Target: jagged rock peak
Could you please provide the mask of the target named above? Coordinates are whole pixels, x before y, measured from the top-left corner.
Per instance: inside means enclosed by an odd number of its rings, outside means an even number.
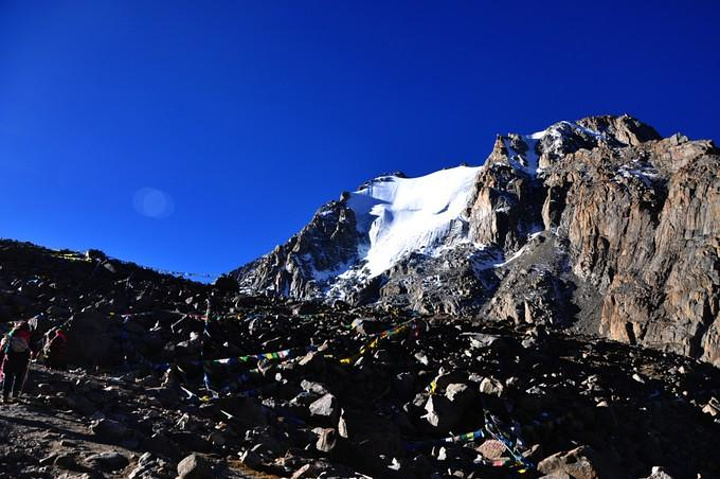
[[[612,147],[635,146],[649,141],[662,139],[661,135],[652,127],[628,115],[624,114],[620,116],[606,115],[585,117],[574,122],[562,121],[553,124],[544,130],[526,135],[511,133],[504,135],[497,135],[493,149],[486,162],[487,165],[506,164],[527,175],[534,176],[551,166],[558,158],[582,149],[590,150],[602,145]]]
[[[644,123],[637,119],[626,114],[619,116],[608,115],[598,116],[592,116],[581,119],[575,122],[580,126],[597,132],[607,137],[613,138],[622,144],[634,146],[649,141],[662,139],[661,135],[651,126]]]
[[[634,146],[649,141],[662,139],[661,135],[652,127],[629,115],[624,114],[619,116],[613,115],[601,115],[585,117],[574,122],[562,121],[553,124],[545,130],[528,135],[531,139],[542,140],[549,136],[571,144],[573,140],[581,139],[596,145],[599,139],[612,146]]]
[[[383,173],[374,178],[371,179],[364,182],[357,187],[357,191],[365,190],[374,184],[392,181],[396,178],[405,179],[409,177],[402,171],[394,171],[396,172]]]

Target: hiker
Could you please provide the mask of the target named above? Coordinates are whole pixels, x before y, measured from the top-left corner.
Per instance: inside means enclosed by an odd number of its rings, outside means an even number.
[[[45,362],[48,367],[52,369],[57,369],[64,370],[66,367],[65,351],[67,343],[67,337],[61,329],[56,329],[54,335],[48,335],[44,348]]]
[[[31,333],[29,325],[26,321],[21,321],[7,335],[0,344],[0,350],[3,354],[2,369],[3,376],[2,393],[2,402],[7,403],[18,397],[22,390],[26,376],[31,353],[30,345]]]

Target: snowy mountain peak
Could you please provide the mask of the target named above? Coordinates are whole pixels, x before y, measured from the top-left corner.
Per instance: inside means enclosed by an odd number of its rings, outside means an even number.
[[[411,179],[401,173],[385,174],[364,183],[355,192],[343,192],[339,200],[329,202],[318,210],[309,223],[297,234],[265,256],[233,272],[244,291],[302,298],[342,299],[351,302],[372,302],[383,296],[386,301],[401,303],[404,296],[424,307],[432,301],[427,292],[437,291],[446,311],[459,308],[458,296],[472,302],[495,280],[484,273],[522,249],[532,234],[557,223],[563,201],[544,185],[565,155],[595,148],[602,143],[614,149],[660,137],[653,129],[628,116],[603,116],[555,123],[544,130],[525,135],[513,134],[498,136],[492,151],[482,167],[459,166]],[[455,296],[441,292],[444,284],[463,285]]]
[[[374,277],[393,266],[397,261],[413,251],[431,252],[438,247],[445,245],[447,241],[464,241],[468,238],[450,234],[459,222],[465,221],[461,216],[467,205],[479,168],[462,166],[436,172],[419,178],[383,177],[381,181],[373,181],[363,188],[351,194],[346,205],[355,212],[358,232],[366,238],[366,242],[361,249],[359,259],[365,262],[369,277]]]

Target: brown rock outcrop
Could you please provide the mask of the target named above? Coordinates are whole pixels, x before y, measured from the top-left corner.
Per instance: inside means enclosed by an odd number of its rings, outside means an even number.
[[[539,209],[541,190],[532,176],[512,167],[510,158],[511,154],[506,144],[509,139],[499,135],[485,166],[478,175],[472,199],[469,204],[467,214],[470,225],[470,237],[476,243],[486,245],[497,245],[511,251],[518,249],[525,241],[527,235],[539,221]],[[528,146],[524,145],[520,147],[525,152]]]
[[[718,293],[720,278],[718,271],[718,239],[720,232],[720,158],[710,142],[689,142],[678,136],[622,148],[599,147],[589,151],[580,151],[565,157],[550,171],[545,183],[551,192],[544,206],[546,227],[560,226],[560,235],[567,235],[573,271],[580,278],[594,285],[604,292],[600,333],[617,340],[685,354],[717,363],[719,354],[717,337]]]

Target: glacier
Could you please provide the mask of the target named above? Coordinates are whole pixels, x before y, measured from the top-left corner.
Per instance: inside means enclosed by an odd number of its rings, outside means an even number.
[[[358,232],[367,236],[369,243],[362,251],[359,260],[364,261],[370,278],[381,274],[411,252],[431,254],[439,247],[449,246],[446,242],[456,224],[463,221],[462,215],[468,204],[476,176],[482,167],[458,166],[415,178],[404,178],[396,176],[381,177],[350,194],[347,204],[356,214]],[[452,242],[468,241],[467,237],[452,235]]]

